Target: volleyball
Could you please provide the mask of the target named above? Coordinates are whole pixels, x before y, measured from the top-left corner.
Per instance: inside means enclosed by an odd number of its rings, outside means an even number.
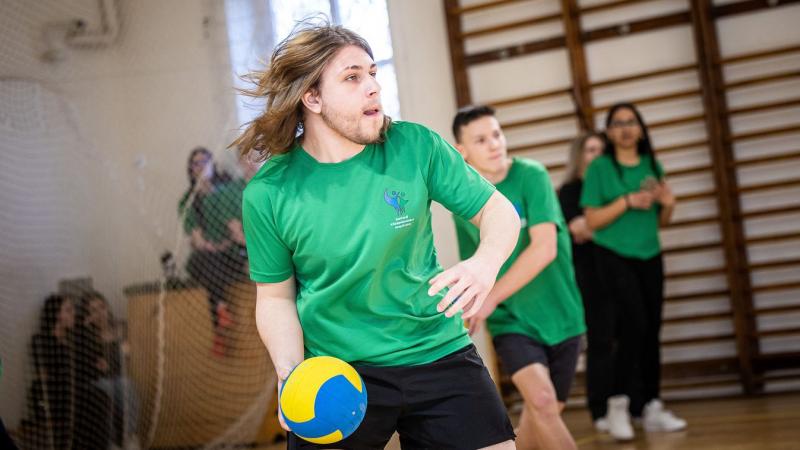
[[[312,443],[325,444],[337,442],[347,437],[356,430],[363,419],[367,409],[367,391],[362,379],[353,367],[338,358],[327,356],[308,358],[295,368],[282,386],[279,399],[280,408],[286,423],[296,435]]]

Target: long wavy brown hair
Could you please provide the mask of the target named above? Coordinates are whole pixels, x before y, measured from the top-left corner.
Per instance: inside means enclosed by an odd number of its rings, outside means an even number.
[[[311,89],[318,89],[322,74],[327,65],[340,49],[352,45],[360,47],[374,60],[373,53],[368,43],[361,36],[341,26],[334,26],[325,21],[316,24],[307,19],[300,23],[287,38],[277,45],[265,69],[249,73],[244,78],[253,84],[252,88],[239,90],[243,95],[266,100],[265,112],[245,125],[244,132],[229,146],[236,148],[243,157],[254,151],[258,154],[257,160],[262,161],[274,155],[288,152],[303,129],[303,111],[302,96]],[[391,119],[385,115],[381,137],[391,123]]]

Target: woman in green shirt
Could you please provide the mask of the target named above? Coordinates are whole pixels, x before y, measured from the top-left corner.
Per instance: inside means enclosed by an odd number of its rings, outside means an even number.
[[[660,373],[660,332],[662,317],[664,273],[658,232],[660,226],[669,223],[675,204],[675,198],[664,176],[663,169],[656,159],[645,123],[633,104],[619,103],[610,108],[606,120],[608,141],[603,154],[592,162],[586,172],[581,200],[588,225],[594,230],[593,240],[596,245],[597,270],[606,283],[615,310],[613,316],[617,323],[617,350],[614,395],[608,399],[607,421],[610,433],[617,439],[625,440],[634,438],[629,413],[635,417],[642,417],[645,429],[651,431],[674,431],[685,428],[686,422],[664,409],[659,397]]]
[[[225,353],[225,345],[222,331],[230,325],[231,317],[227,307],[226,292],[229,286],[237,280],[244,279],[246,260],[246,251],[241,219],[241,206],[244,183],[217,169],[210,151],[202,147],[196,147],[190,154],[187,164],[189,187],[179,202],[179,213],[183,221],[184,230],[190,237],[192,252],[185,267],[190,276],[208,291],[211,314],[215,331],[213,351],[217,356]]]

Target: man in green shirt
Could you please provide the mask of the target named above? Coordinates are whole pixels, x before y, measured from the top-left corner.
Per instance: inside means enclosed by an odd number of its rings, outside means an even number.
[[[499,273],[500,277],[478,313],[469,320],[470,331],[474,332],[486,321],[500,360],[524,398],[525,403],[517,433],[517,448],[575,448],[575,443],[559,415],[566,401],[580,351],[581,336],[585,331],[582,305],[573,270],[569,232],[547,171],[540,163],[522,158],[508,159],[505,138],[492,108],[484,106],[462,108],[454,118],[453,129],[458,149],[469,164],[488,180],[511,201],[520,217],[519,238],[516,248]],[[478,246],[478,230],[469,222],[454,216],[462,260],[471,257]]]
[[[252,278],[257,284],[256,324],[275,366],[280,384],[304,357],[331,355],[352,363],[366,383],[369,400],[366,415],[358,430],[332,448],[383,448],[396,430],[405,448],[514,449],[513,430],[494,386],[461,321],[477,312],[517,239],[503,231],[520,223],[510,203],[464,162],[460,155],[439,136],[421,125],[392,121],[382,113],[375,64],[367,42],[343,27],[325,25],[301,28],[277,47],[251,95],[267,98],[266,112],[252,123],[234,144],[245,151],[255,149],[268,160],[246,187],[243,200],[243,221]],[[443,271],[436,260],[431,227],[430,201],[436,201],[481,228],[482,242],[474,257]],[[321,448],[289,433],[289,448]]]

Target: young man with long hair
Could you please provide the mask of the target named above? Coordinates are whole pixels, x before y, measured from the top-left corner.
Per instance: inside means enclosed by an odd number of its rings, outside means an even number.
[[[353,435],[326,448],[383,448],[396,430],[404,448],[514,448],[514,434],[496,389],[461,321],[477,313],[517,239],[505,230],[520,226],[512,205],[474,171],[440,136],[418,124],[392,121],[383,114],[374,60],[369,45],[359,35],[339,26],[305,24],[277,46],[266,69],[251,76],[256,85],[248,94],[267,100],[265,112],[250,124],[234,144],[244,152],[257,151],[267,161],[244,190],[243,221],[252,278],[257,284],[257,325],[282,383],[304,357],[331,355],[352,363],[366,383],[369,401],[365,418]],[[430,201],[436,201],[480,227],[482,239],[475,256],[443,271],[436,260],[431,225]],[[289,448],[321,448],[291,434]]]

